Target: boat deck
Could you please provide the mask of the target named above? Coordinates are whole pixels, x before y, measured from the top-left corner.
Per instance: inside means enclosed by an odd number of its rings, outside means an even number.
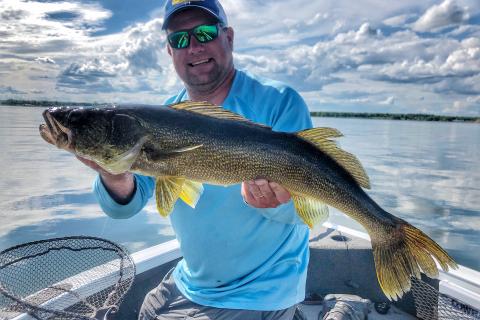
[[[376,278],[370,241],[344,234],[336,230],[320,226],[311,231],[310,250],[311,254],[307,282],[306,296],[313,294],[320,296],[325,296],[330,293],[343,294],[351,294],[370,299],[373,302],[384,302],[388,301],[381,291]],[[175,255],[176,249],[172,247],[171,258],[164,261],[157,262],[151,261],[156,267],[137,276],[134,285],[121,306],[120,311],[114,319],[119,320],[133,319],[146,293],[158,283],[169,269],[174,266],[180,257]],[[411,296],[407,294],[403,299],[391,305],[387,314],[383,315],[376,312],[372,304],[368,316],[369,320],[409,320],[417,318],[411,315],[415,313]],[[315,304],[299,304],[300,309],[308,320],[322,319],[322,302]]]
[[[413,320],[417,318],[409,314],[402,311],[395,306],[391,306],[391,307],[386,314],[380,314],[372,307],[368,314],[368,320]],[[322,305],[310,305],[300,304],[299,308],[303,314],[307,318],[304,320],[321,320],[323,316],[323,311]]]

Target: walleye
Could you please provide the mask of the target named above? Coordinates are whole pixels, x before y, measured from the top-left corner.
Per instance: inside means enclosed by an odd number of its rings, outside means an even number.
[[[219,107],[202,102],[183,102],[169,107],[131,106],[96,108],[52,108],[45,110],[43,114],[46,124],[40,125],[40,134],[47,142],[96,162],[111,173],[134,172],[155,177],[157,208],[163,216],[168,215],[179,198],[194,207],[202,192],[202,183],[229,185],[259,178],[277,182],[290,191],[297,213],[310,228],[326,218],[328,214],[327,205],[337,208],[362,224],[370,235],[378,281],[386,296],[395,301],[411,288],[411,275],[420,278],[420,270],[430,277],[439,276],[434,258],[444,270],[458,267],[452,258],[436,243],[425,234],[405,221],[386,212],[361,189],[370,187],[369,179],[356,157],[338,147],[333,139],[343,136],[338,130],[330,128],[314,128],[295,133],[276,132],[265,126],[254,123],[236,114]]]

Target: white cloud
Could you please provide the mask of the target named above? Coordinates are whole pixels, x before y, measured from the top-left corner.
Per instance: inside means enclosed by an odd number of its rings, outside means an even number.
[[[142,74],[151,70],[162,71],[161,60],[162,52],[164,56],[166,38],[164,33],[161,29],[163,23],[163,19],[154,19],[144,24],[139,24],[131,28],[126,31],[126,39],[118,50],[118,54],[124,58],[127,64],[126,68],[127,68],[134,74]]]
[[[82,64],[74,63],[70,64],[58,77],[57,86],[59,90],[73,91],[73,92],[77,91],[100,92],[106,92],[113,91],[113,88],[108,79],[115,77],[114,70],[111,70],[111,65],[103,60],[96,59]]]
[[[1,40],[0,43],[10,43],[13,47],[17,43],[29,43],[33,45],[41,45],[52,40],[65,40],[74,41],[87,40],[88,35],[95,31],[98,31],[104,20],[111,16],[111,12],[94,3],[84,3],[71,1],[49,2],[14,0],[3,0],[0,4],[0,15],[8,17],[9,23],[0,27],[0,31],[6,32],[9,36]],[[70,19],[58,19],[52,18],[52,14],[70,14]]]
[[[395,97],[391,96],[385,99],[385,100],[380,102],[380,104],[385,105],[394,105],[395,101]]]
[[[401,31],[385,37],[380,30],[372,28],[370,24],[364,23],[358,29],[339,34],[332,40],[320,41],[311,46],[301,45],[291,48],[265,51],[260,54],[248,54],[236,55],[240,66],[271,76],[283,75],[284,79],[289,79],[301,90],[309,90],[327,83],[338,82],[334,81],[336,72],[353,72],[361,74],[365,77],[382,81],[399,82],[418,82],[433,83],[441,81],[446,77],[468,77],[480,72],[480,45],[477,39],[466,39],[462,41],[451,39],[445,39],[441,42],[430,39],[421,38],[411,31]]]
[[[463,8],[458,5],[454,0],[445,0],[442,4],[431,6],[413,25],[413,29],[417,31],[426,32],[438,31],[440,29],[454,25],[460,24],[467,21],[469,18],[468,8]]]
[[[396,16],[390,17],[382,21],[383,24],[387,26],[398,27],[398,26],[402,26],[409,22],[412,18],[416,17],[415,15],[407,14],[402,14]]]
[[[316,109],[327,104],[341,108],[381,108],[387,105],[396,111],[418,111],[421,100],[422,110],[444,110],[451,107],[456,101],[475,106],[476,102],[466,100],[479,90],[475,82],[479,73],[480,26],[467,18],[480,15],[480,3],[475,0],[438,1],[428,0],[421,2],[410,0],[394,3],[384,8],[380,0],[353,2],[344,0],[260,2],[253,0],[222,0],[231,24],[235,29],[235,65],[257,74],[286,82],[302,92],[310,106]],[[160,29],[162,19],[157,17],[161,12],[149,13],[150,20],[135,23],[117,33],[98,36],[94,32],[102,29],[107,18],[115,18],[115,13],[103,8],[100,3],[64,1],[60,2],[21,1],[5,0],[0,5],[0,15],[10,23],[0,26],[0,57],[4,58],[0,65],[1,99],[8,92],[28,93],[30,97],[51,95],[58,99],[107,101],[161,103],[166,96],[176,92],[180,84],[165,49],[165,35]],[[349,97],[348,92],[359,92],[361,96]],[[436,33],[417,32],[429,28]]]
[[[52,58],[48,57],[39,57],[34,60],[41,63],[54,64],[55,64],[55,62]]]

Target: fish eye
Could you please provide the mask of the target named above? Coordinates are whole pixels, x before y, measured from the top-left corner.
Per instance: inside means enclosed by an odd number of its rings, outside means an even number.
[[[70,123],[76,123],[78,121],[79,117],[78,111],[77,113],[76,110],[71,110],[69,113],[67,119],[69,124]]]
[[[82,109],[74,109],[70,111],[67,118],[67,123],[72,124],[80,124],[86,120],[86,114],[84,110]]]

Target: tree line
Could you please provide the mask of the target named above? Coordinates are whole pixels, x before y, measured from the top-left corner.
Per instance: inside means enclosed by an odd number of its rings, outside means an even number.
[[[59,101],[37,100],[28,100],[12,99],[8,99],[6,100],[0,100],[0,104],[2,105],[15,106],[59,106],[70,105],[68,106],[76,105],[80,106],[81,104],[82,106],[89,105],[95,105],[98,103],[87,103],[71,102]]]
[[[310,114],[315,117],[328,117],[351,118],[381,119],[390,120],[405,120],[428,121],[436,121],[459,122],[475,122],[480,123],[480,117],[456,116],[437,115],[431,114],[424,114],[408,113],[404,114],[388,113],[367,113],[345,112],[326,112],[318,111],[316,112],[311,112]]]

